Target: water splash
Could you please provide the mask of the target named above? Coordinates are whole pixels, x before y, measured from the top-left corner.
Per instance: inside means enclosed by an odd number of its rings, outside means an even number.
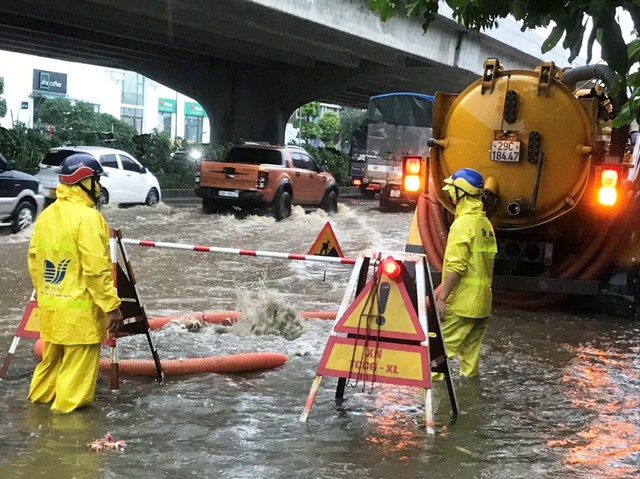
[[[238,322],[230,327],[231,331],[240,336],[253,335],[277,335],[289,340],[295,340],[304,333],[304,325],[298,313],[291,305],[277,297],[275,293],[266,289],[262,283],[258,291],[252,294],[246,291],[240,291],[238,295],[238,302],[239,308],[243,313]]]

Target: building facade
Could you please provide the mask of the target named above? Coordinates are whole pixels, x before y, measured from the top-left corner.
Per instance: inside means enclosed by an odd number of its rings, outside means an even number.
[[[209,141],[210,123],[205,111],[195,100],[134,72],[102,67],[4,51],[0,51],[0,77],[4,78],[5,88],[3,96],[7,103],[7,113],[4,118],[0,118],[0,126],[10,129],[17,121],[30,128],[43,127],[38,115],[40,105],[48,98],[67,98],[73,101],[83,101],[92,104],[96,112],[107,113],[132,125],[139,134],[148,133],[155,129],[169,133],[172,138],[180,138],[199,143]]]

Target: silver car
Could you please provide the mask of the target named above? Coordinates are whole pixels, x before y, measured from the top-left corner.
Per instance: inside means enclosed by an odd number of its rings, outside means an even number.
[[[43,210],[44,198],[39,192],[39,182],[34,176],[15,170],[12,162],[8,161],[0,153],[0,227],[11,227],[11,232],[15,233],[31,225],[38,214]]]
[[[98,160],[108,175],[101,178],[102,191],[100,200],[102,204],[112,203],[117,204],[144,204],[152,206],[158,203],[161,199],[161,191],[158,181],[154,175],[129,154],[120,150],[94,146],[79,146],[75,147],[62,147],[50,149],[39,165],[39,171],[35,176],[40,180],[45,197],[50,200],[55,199],[57,185],[59,181],[58,176],[59,167],[62,161],[72,154],[81,152],[90,154]]]

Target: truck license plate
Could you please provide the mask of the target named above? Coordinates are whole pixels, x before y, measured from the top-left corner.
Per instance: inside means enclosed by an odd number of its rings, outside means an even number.
[[[520,158],[520,141],[506,140],[493,140],[491,144],[490,156],[490,160],[494,161],[511,162],[518,162]]]
[[[399,198],[400,196],[400,191],[398,190],[391,190],[390,193],[390,197],[393,198]]]
[[[237,198],[239,197],[239,193],[238,190],[234,190],[228,191],[224,190],[220,190],[217,194],[221,197]]]

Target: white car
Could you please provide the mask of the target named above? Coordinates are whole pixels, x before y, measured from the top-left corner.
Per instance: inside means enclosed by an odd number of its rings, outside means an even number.
[[[61,162],[71,154],[81,152],[90,154],[98,160],[107,174],[100,179],[102,190],[100,200],[102,204],[112,203],[117,204],[144,204],[152,206],[158,203],[161,199],[160,186],[155,176],[129,154],[120,150],[94,146],[78,146],[74,147],[60,147],[51,149],[39,164],[39,170],[35,176],[40,180],[43,193],[48,200],[55,200],[56,188],[59,182],[58,173]]]

